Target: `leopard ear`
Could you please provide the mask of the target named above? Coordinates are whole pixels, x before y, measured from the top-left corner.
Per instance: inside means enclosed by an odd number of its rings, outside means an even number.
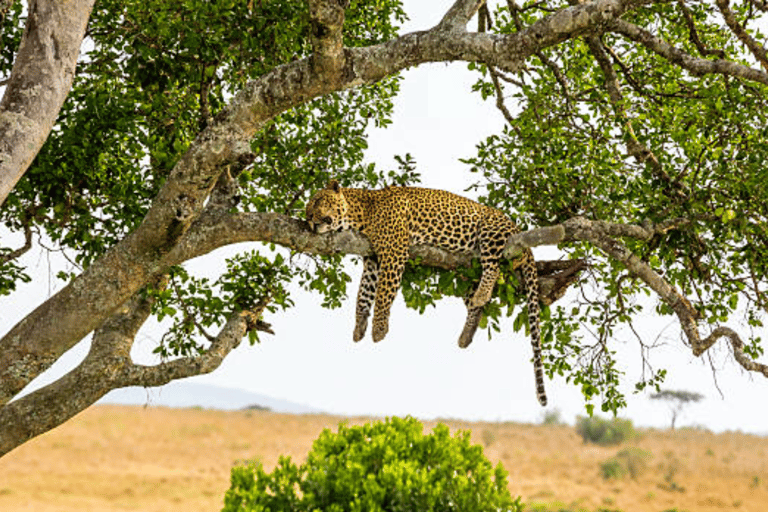
[[[326,189],[331,190],[335,192],[339,192],[341,187],[340,186],[339,182],[336,180],[331,180],[326,187]]]

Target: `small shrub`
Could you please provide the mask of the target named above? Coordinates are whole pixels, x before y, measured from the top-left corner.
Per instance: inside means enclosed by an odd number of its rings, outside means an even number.
[[[666,452],[665,455],[667,460],[660,467],[663,473],[664,483],[657,486],[660,488],[672,492],[685,492],[685,488],[676,482],[676,477],[678,472],[681,468],[682,464],[679,459],[676,458],[672,452]]]
[[[636,438],[637,434],[631,421],[632,420],[615,418],[611,419],[601,418],[597,416],[587,417],[578,416],[576,423],[576,430],[585,442],[589,442],[601,445],[615,445]]]
[[[489,448],[496,440],[496,434],[491,430],[487,429],[483,429],[481,433],[482,440],[484,447]]]
[[[560,410],[556,409],[553,410],[545,411],[542,417],[541,423],[543,425],[558,426],[566,424],[562,419]]]
[[[270,511],[311,511],[320,510],[329,512],[376,511],[504,511],[521,512],[520,499],[512,500],[507,487],[506,472],[499,463],[494,469],[478,445],[471,445],[469,433],[461,430],[452,437],[447,426],[439,424],[431,434],[423,435],[421,423],[412,418],[393,418],[383,422],[374,422],[362,426],[348,427],[342,424],[337,434],[325,429],[314,443],[305,463],[297,466],[287,457],[281,457],[274,471],[267,474],[259,463],[231,469],[231,488],[226,492],[223,512]]]
[[[647,467],[648,460],[651,456],[651,452],[635,447],[631,447],[619,451],[616,456],[600,464],[600,472],[604,479],[619,478],[629,475],[631,479],[636,479]]]
[[[624,466],[621,461],[615,458],[612,458],[605,461],[600,464],[600,472],[603,479],[619,479],[627,475],[627,470]]]

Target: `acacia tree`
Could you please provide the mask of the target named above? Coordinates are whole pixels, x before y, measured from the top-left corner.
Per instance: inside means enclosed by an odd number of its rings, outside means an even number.
[[[287,285],[292,279],[322,295],[324,307],[338,306],[348,280],[340,265],[341,254],[370,255],[369,243],[355,232],[315,235],[297,217],[309,195],[332,176],[348,187],[415,183],[415,163],[403,156],[398,171],[385,172],[363,162],[366,126],[387,124],[401,69],[431,62],[464,61],[479,72],[476,91],[494,101],[509,123],[503,131],[478,144],[478,155],[467,162],[479,177],[483,201],[516,215],[522,226],[543,226],[510,238],[507,256],[534,245],[559,244],[567,261],[539,265],[545,304],[552,304],[588,265],[567,305],[551,305],[544,317],[545,366],[581,386],[587,400],[599,395],[604,410],[624,405],[610,343],[619,327],[630,324],[643,307],[637,296],[655,295],[657,314],[677,316],[685,342],[697,356],[725,337],[738,365],[768,377],[757,330],[765,316],[768,255],[766,161],[768,61],[757,21],[767,11],[763,0],[700,2],[638,0],[548,1],[486,5],[482,0],[454,0],[435,27],[399,36],[395,28],[405,15],[397,0],[220,1],[115,0],[67,2],[67,11],[54,0],[32,0],[25,14],[18,2],[2,1],[2,72],[8,77],[0,111],[2,222],[25,241],[2,252],[2,293],[11,294],[17,282],[31,279],[17,259],[43,235],[82,269],[59,277],[68,283],[0,338],[0,455],[69,419],[115,387],[155,385],[211,371],[245,338],[270,329],[261,315],[291,306]],[[441,296],[465,294],[473,275],[472,256],[416,247],[402,288],[408,305],[421,309]],[[190,274],[183,262],[242,240],[286,246],[296,258],[268,251],[243,253],[229,261],[227,271],[214,282]],[[11,402],[20,391],[72,346],[92,334],[91,350],[82,364],[52,384]],[[156,366],[132,362],[129,351],[139,329],[151,315],[173,319],[156,351],[165,358]],[[517,301],[512,279],[504,278],[482,324],[492,329],[498,316]],[[659,385],[666,370],[646,374],[636,386]],[[84,36],[89,42],[79,59],[75,50]],[[742,319],[741,331],[724,325]]]
[[[671,417],[671,422],[670,429],[673,430],[675,429],[676,420],[682,411],[682,409],[691,403],[697,402],[703,399],[705,396],[699,393],[681,390],[666,390],[666,389],[650,395],[650,398],[656,400],[663,400],[669,402],[669,406]]]

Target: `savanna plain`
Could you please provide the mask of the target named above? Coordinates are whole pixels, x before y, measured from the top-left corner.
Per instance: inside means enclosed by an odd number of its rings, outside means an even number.
[[[0,510],[5,511],[213,511],[221,509],[232,465],[258,460],[270,471],[281,455],[288,455],[295,461],[303,461],[315,438],[326,428],[334,430],[342,420],[354,425],[371,421],[367,418],[343,418],[326,415],[289,415],[256,410],[230,411],[119,406],[95,406],[51,432],[37,438],[0,459]],[[451,430],[471,430],[473,442],[480,444],[493,464],[500,462],[509,473],[509,488],[513,496],[522,496],[527,510],[540,512],[611,511],[634,512],[704,512],[730,510],[748,512],[768,511],[768,438],[737,433],[714,434],[700,429],[639,430],[639,437],[618,446],[601,446],[585,443],[572,426],[501,423],[473,423],[444,420]],[[425,421],[427,431],[438,422]]]

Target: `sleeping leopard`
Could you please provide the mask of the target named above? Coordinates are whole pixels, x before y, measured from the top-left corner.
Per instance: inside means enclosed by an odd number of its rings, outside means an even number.
[[[371,306],[374,305],[372,336],[375,342],[382,340],[388,331],[390,309],[399,288],[411,245],[429,244],[455,253],[479,250],[482,274],[475,293],[465,298],[468,314],[458,345],[463,348],[470,344],[481,318],[483,306],[489,302],[500,272],[499,261],[509,237],[521,230],[502,211],[445,191],[413,187],[389,187],[379,190],[343,188],[334,180],[312,197],[306,206],[306,217],[311,229],[318,233],[354,229],[367,236],[376,255],[364,258],[363,273],[357,299],[356,320],[353,339],[358,342],[365,335]],[[547,403],[541,358],[539,288],[535,262],[529,248],[513,266],[522,270],[528,305],[528,320],[530,330],[538,401],[543,405]]]

